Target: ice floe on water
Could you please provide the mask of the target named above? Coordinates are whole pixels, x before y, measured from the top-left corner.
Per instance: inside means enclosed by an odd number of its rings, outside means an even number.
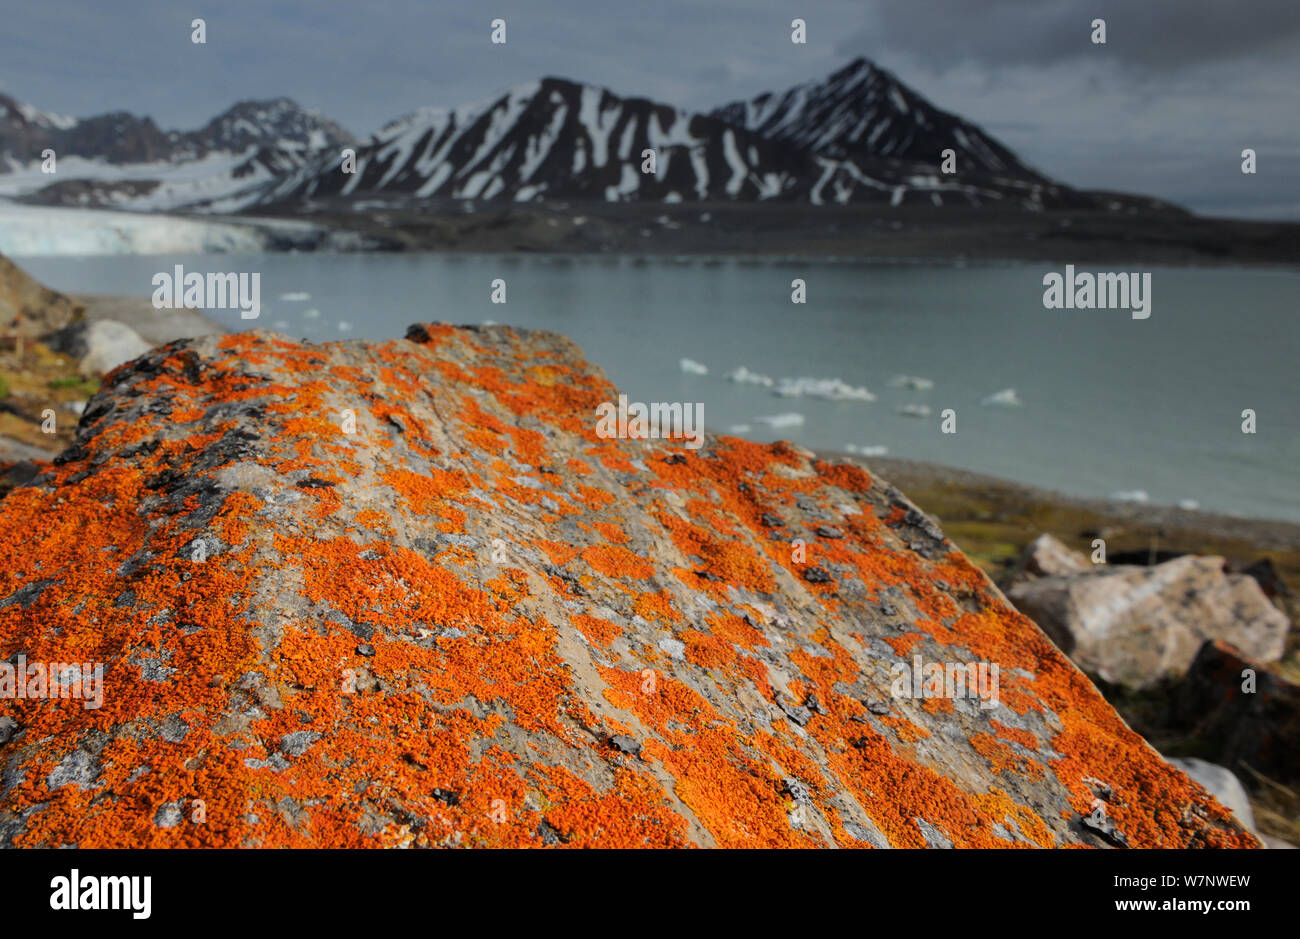
[[[782,378],[773,393],[782,397],[809,397],[837,401],[844,400],[875,401],[877,397],[864,387],[854,387],[837,378],[825,379],[806,377],[798,378]]]
[[[916,376],[898,375],[891,379],[890,384],[893,387],[922,391],[931,390],[934,386],[933,380]]]
[[[741,366],[727,374],[726,378],[732,382],[744,384],[752,384],[771,388],[774,384],[772,377],[750,371],[745,366]]]
[[[305,319],[318,319],[321,315],[321,311],[318,309],[313,307],[306,310],[301,314]]]
[[[680,370],[685,374],[708,375],[708,368],[704,365],[688,358],[681,358],[679,362]]]
[[[342,319],[336,325],[337,330],[340,332],[350,332],[353,328],[351,323]]]
[[[802,426],[805,421],[804,415],[797,413],[785,413],[774,415],[754,417],[754,422],[766,425],[775,428],[779,428],[797,426]]]
[[[889,448],[883,445],[868,445],[860,446],[850,443],[845,446],[845,452],[852,454],[869,457],[887,456]]]
[[[1189,511],[1195,511],[1199,510],[1200,506],[1199,502],[1194,499],[1182,499],[1177,503],[1177,507],[1182,510]]]
[[[923,418],[929,417],[933,410],[927,405],[913,403],[900,406],[897,411],[900,415],[912,417]]]
[[[731,434],[742,434],[749,433],[751,429],[751,425],[747,424],[734,424],[727,427],[727,432]]]
[[[985,406],[1014,407],[1019,407],[1024,405],[1014,388],[1007,388],[990,395],[983,399],[981,404]]]
[[[311,300],[311,294],[306,292],[288,292],[280,295],[279,300],[289,302],[304,302]]]
[[[1145,503],[1149,501],[1149,494],[1144,490],[1137,489],[1133,490],[1123,490],[1114,492],[1110,495],[1110,499],[1118,502]]]

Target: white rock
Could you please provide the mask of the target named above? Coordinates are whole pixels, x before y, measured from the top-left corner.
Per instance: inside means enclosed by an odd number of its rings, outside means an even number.
[[[151,348],[134,329],[114,320],[105,319],[92,322],[87,325],[81,338],[86,350],[79,362],[79,372],[88,375],[102,375],[148,352]]]

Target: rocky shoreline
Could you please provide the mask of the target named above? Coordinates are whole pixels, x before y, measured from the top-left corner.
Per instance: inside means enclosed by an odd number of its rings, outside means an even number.
[[[223,217],[228,222],[289,219],[316,224],[336,236],[319,240],[322,245],[354,244],[367,250],[496,253],[614,254],[743,257],[800,257],[960,262],[1011,261],[1089,264],[1206,266],[1247,265],[1294,268],[1300,255],[1300,223],[1222,219],[1182,213],[1135,215],[1061,210],[1038,214],[989,208],[935,207],[920,205],[843,207],[701,202],[653,205],[595,202],[505,204],[376,197],[361,208],[345,200],[319,198],[299,207],[272,206]]]

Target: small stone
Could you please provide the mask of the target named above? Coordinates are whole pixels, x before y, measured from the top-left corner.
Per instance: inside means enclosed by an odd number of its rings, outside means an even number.
[[[357,654],[367,657],[371,657],[375,655],[375,650],[373,646],[369,644],[359,644],[356,649]]]
[[[1081,815],[1080,820],[1081,824],[1115,846],[1125,848],[1129,847],[1126,836],[1119,830],[1104,812],[1093,812]]]
[[[774,514],[765,512],[760,517],[761,524],[766,527],[779,527],[784,524],[783,520],[778,516]]]
[[[8,716],[4,716],[0,718],[0,745],[8,743],[19,730],[19,726],[14,718]]]
[[[611,738],[610,742],[613,747],[621,752],[636,756],[640,755],[642,748],[641,744],[633,738],[625,735],[616,735]]]
[[[796,779],[792,778],[787,778],[783,780],[781,792],[787,795],[797,803],[802,804],[811,804],[812,800],[811,795],[808,789],[803,783]]]
[[[780,701],[779,705],[781,709],[792,721],[801,726],[805,725],[812,719],[812,712],[804,707],[796,705],[790,705]]]
[[[303,730],[289,733],[284,736],[281,741],[281,751],[288,756],[300,756],[320,737],[319,733]]]
[[[820,525],[815,530],[815,534],[820,537],[830,539],[842,539],[844,536],[840,530],[832,526],[826,525]]]
[[[818,566],[814,566],[806,569],[803,573],[804,579],[811,583],[828,583],[832,582],[832,578],[828,572]]]
[[[161,828],[173,828],[181,822],[183,817],[180,802],[172,802],[161,805],[154,816],[154,824]]]
[[[684,660],[685,644],[679,640],[666,637],[659,640],[657,647],[671,658],[678,660]]]

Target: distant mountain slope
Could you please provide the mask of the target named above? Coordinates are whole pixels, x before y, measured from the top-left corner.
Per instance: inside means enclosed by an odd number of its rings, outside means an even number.
[[[1171,208],[1157,200],[1076,190],[1045,178],[977,126],[934,107],[889,74],[861,58],[820,81],[700,113],[554,76],[520,85],[486,101],[454,109],[424,108],[395,120],[359,144],[339,126],[285,98],[242,102],[193,132],[162,131],[150,120],[122,112],[82,120],[58,117],[0,96],[0,195],[40,204],[213,212],[273,211],[291,214],[325,205],[345,212],[425,204],[444,199],[529,202],[553,200],[666,203],[704,201],[1005,207],[1034,211],[1075,208],[1127,213]],[[59,155],[58,177],[41,174],[38,158],[46,146]],[[957,151],[957,174],[941,173],[941,154],[948,146]],[[653,151],[655,167],[647,172],[647,151]]]
[[[266,182],[291,171],[325,149],[335,152],[354,141],[352,135],[335,123],[287,98],[240,102],[194,131],[163,131],[149,118],[118,112],[81,119],[52,115],[0,94],[0,193],[41,204],[106,206],[118,205],[139,209],[166,209],[208,200]],[[57,172],[51,176],[41,172],[42,153],[48,149],[57,155]]]
[[[868,160],[882,158],[939,166],[941,151],[950,147],[956,152],[958,175],[985,174],[1043,183],[1049,181],[1020,161],[1016,155],[977,126],[936,107],[896,79],[894,75],[861,57],[824,79],[800,84],[782,93],[765,93],[747,101],[737,101],[712,110],[713,117],[836,159]]]
[[[455,110],[423,109],[390,124],[356,150],[356,173],[345,173],[338,154],[304,166],[253,200],[264,204],[369,194],[404,194],[415,197],[529,201],[554,198],[614,201],[797,200],[813,202],[900,201],[909,196],[974,202],[999,196],[897,161],[835,159],[813,152],[799,143],[775,139],[717,118],[563,79],[549,78],[515,87],[493,101]],[[646,149],[655,152],[655,173],[642,172]]]
[[[0,94],[0,163],[12,169],[41,160],[43,149],[54,149],[59,158],[74,157],[116,165],[158,162],[178,163],[196,160],[215,153],[240,154],[252,148],[320,149],[349,144],[354,138],[335,123],[287,98],[240,102],[195,131],[163,131],[149,118],[141,118],[123,111],[78,119],[49,114]]]

